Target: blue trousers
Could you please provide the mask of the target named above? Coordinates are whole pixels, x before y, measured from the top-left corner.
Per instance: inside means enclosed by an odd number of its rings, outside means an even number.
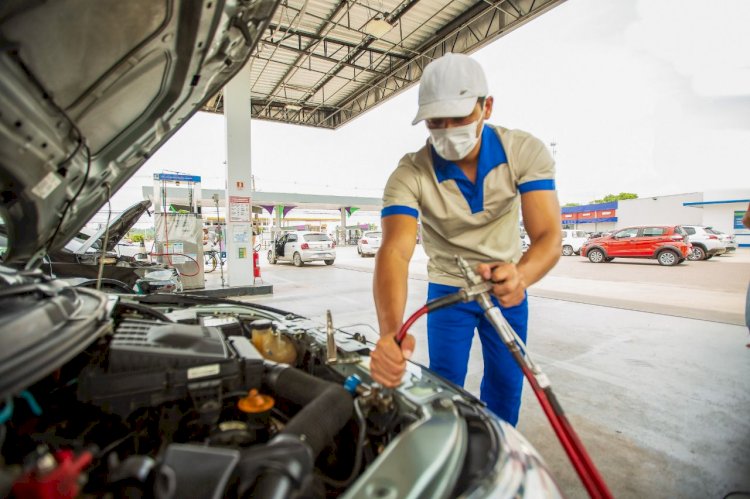
[[[513,425],[517,423],[523,383],[523,375],[497,333],[486,319],[478,303],[471,302],[459,304],[430,313],[427,319],[430,368],[445,378],[458,385],[463,387],[466,375],[470,350],[475,330],[478,330],[482,346],[484,365],[484,371],[480,391],[480,397],[495,414]],[[525,298],[522,303],[516,306],[507,308],[500,307],[505,318],[521,338],[526,342],[528,317],[528,302]],[[429,282],[428,293],[428,301],[458,291],[459,288]],[[499,305],[497,301],[493,297],[494,304]]]

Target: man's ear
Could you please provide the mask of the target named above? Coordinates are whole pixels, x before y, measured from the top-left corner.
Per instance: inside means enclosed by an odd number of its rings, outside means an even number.
[[[488,96],[485,100],[484,111],[484,119],[487,120],[490,118],[492,113],[494,100],[492,96]]]

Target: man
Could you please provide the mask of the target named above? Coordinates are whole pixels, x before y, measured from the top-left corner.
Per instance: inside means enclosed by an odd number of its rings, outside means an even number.
[[[525,132],[485,125],[493,110],[493,98],[489,96],[484,72],[477,62],[462,54],[448,54],[426,66],[419,89],[419,109],[413,124],[425,120],[430,137],[427,144],[416,153],[406,155],[388,180],[384,193],[382,216],[383,239],[375,262],[374,293],[381,335],[371,358],[372,379],[390,388],[399,384],[416,343],[410,334],[399,347],[393,339],[403,321],[407,291],[408,265],[415,246],[418,218],[422,225],[423,246],[428,256],[429,300],[451,293],[466,285],[454,260],[455,254],[465,257],[485,280],[493,281],[493,298],[517,333],[525,340],[528,314],[525,289],[543,277],[556,264],[561,252],[560,210],[554,183],[554,163],[543,143]],[[463,386],[474,329],[480,333],[485,368],[480,397],[496,414],[512,424],[517,422],[523,378],[521,372],[475,302],[432,312],[427,319],[430,367],[457,385]],[[518,210],[520,202],[525,227],[533,244],[521,259]]]

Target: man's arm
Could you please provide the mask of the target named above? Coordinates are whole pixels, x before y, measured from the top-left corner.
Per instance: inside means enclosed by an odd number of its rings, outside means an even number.
[[[383,239],[376,255],[374,279],[374,295],[381,336],[371,356],[371,373],[374,380],[385,386],[394,387],[400,383],[405,369],[405,359],[410,356],[415,344],[414,338],[409,334],[400,347],[395,342],[394,337],[402,325],[407,293],[408,265],[416,245],[417,219],[409,215],[391,215],[382,219]]]
[[[522,214],[525,227],[531,241],[531,246],[517,265],[506,263],[479,264],[477,271],[483,278],[497,283],[493,288],[493,292],[504,307],[518,305],[524,298],[526,289],[544,276],[559,260],[561,252],[560,208],[556,192],[552,190],[534,190],[521,195]]]

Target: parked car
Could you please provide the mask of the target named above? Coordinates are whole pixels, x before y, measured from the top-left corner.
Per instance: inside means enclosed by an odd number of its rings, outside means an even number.
[[[371,231],[369,232],[365,232],[362,237],[358,240],[357,249],[359,255],[363,257],[368,256],[374,256],[380,247],[382,238],[382,232],[378,231]]]
[[[736,236],[732,234],[728,234],[718,230],[711,227],[706,227],[707,231],[718,236],[726,248],[726,253],[728,253],[736,251],[738,247]]]
[[[588,239],[588,234],[584,231],[580,230],[562,229],[562,255],[569,256],[580,253],[581,247]]]
[[[268,252],[268,263],[275,264],[280,261],[288,261],[299,267],[306,263],[317,261],[322,261],[327,265],[333,265],[336,255],[335,243],[328,234],[321,232],[317,232],[296,231],[286,233],[280,236]]]
[[[127,233],[152,203],[148,201],[143,201],[133,205],[114,218],[109,225],[108,240],[102,253],[102,243],[107,229],[104,225],[98,229],[81,228],[61,249],[48,252],[43,270],[51,277],[65,278],[70,282],[82,287],[95,287],[99,269],[99,261],[103,260],[101,289],[122,293],[147,293],[182,291],[183,287],[179,273],[171,266],[138,259],[132,256],[120,255],[116,250],[119,242]],[[0,227],[0,239],[5,239],[6,228],[3,223]]]
[[[715,234],[712,230],[704,226],[692,225],[683,225],[682,227],[687,234],[689,240],[692,245],[692,251],[688,258],[692,261],[707,260],[712,258],[713,256],[720,255],[726,252],[726,246],[719,236]]]
[[[643,258],[656,259],[660,265],[669,266],[676,265],[683,262],[691,253],[692,248],[685,232],[680,226],[642,226],[640,227],[630,227],[616,231],[609,235],[588,241],[581,248],[581,256],[587,257],[592,263],[610,262],[616,258]]]
[[[78,0],[74,2],[13,2],[0,17],[6,48],[0,55],[0,96],[3,125],[0,129],[0,216],[8,230],[0,273],[0,398],[2,402],[0,450],[0,497],[187,497],[362,498],[429,497],[514,498],[561,497],[542,459],[516,429],[496,417],[476,397],[411,361],[400,388],[380,391],[369,376],[369,355],[374,345],[361,336],[324,326],[291,312],[251,303],[180,294],[123,295],[70,286],[68,281],[47,276],[46,254],[62,249],[119,188],[185,123],[246,64],[279,3],[265,0],[233,2],[175,2]],[[324,234],[305,240],[300,244],[329,244]]]
[[[610,234],[610,232],[604,231],[600,231],[598,232],[593,232],[588,235],[588,239],[595,239],[601,237],[603,237],[609,234]]]

